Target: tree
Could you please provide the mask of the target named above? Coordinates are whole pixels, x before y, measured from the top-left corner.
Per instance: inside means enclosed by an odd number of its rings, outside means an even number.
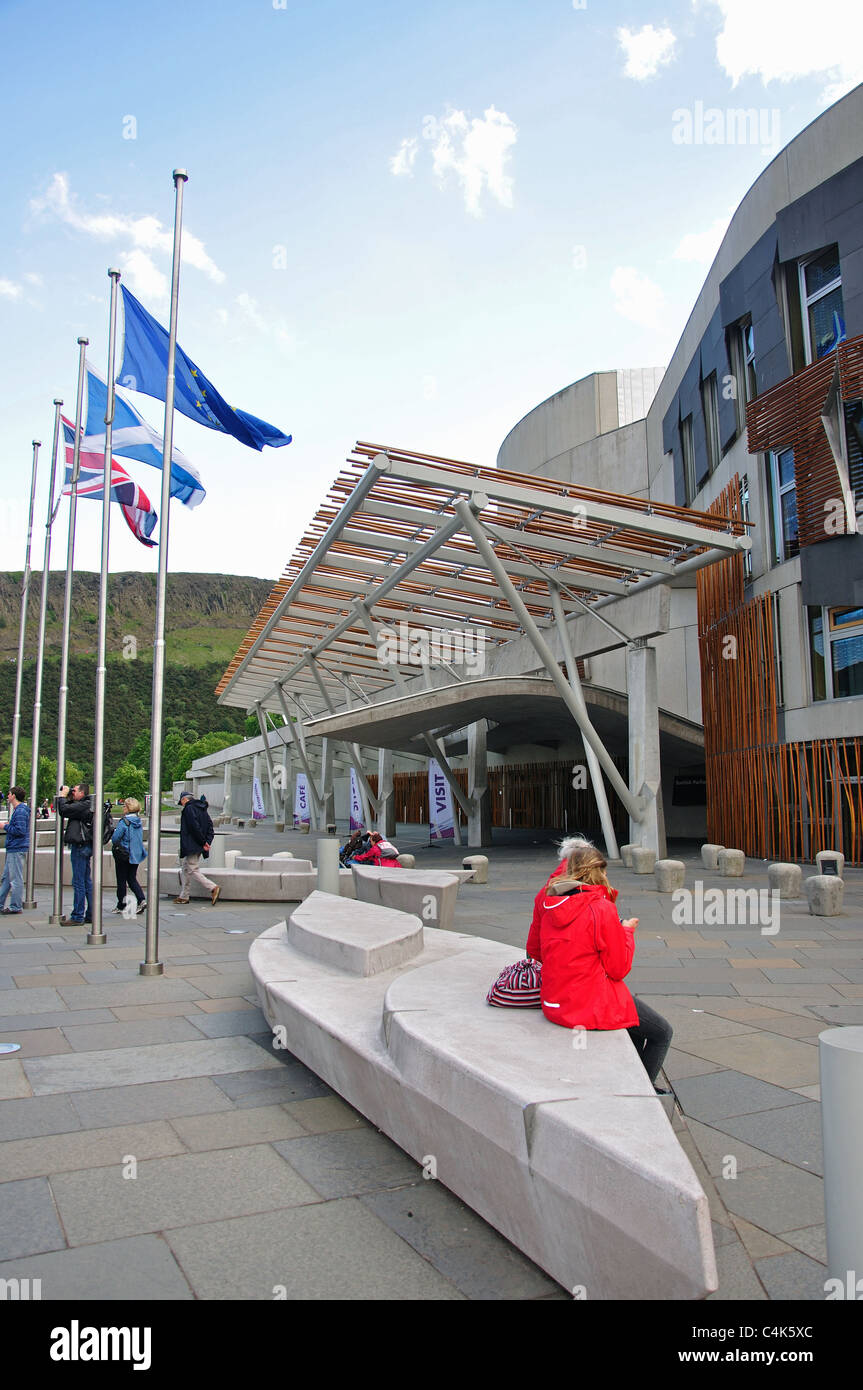
[[[123,799],[131,797],[135,798],[143,804],[149,789],[149,772],[134,765],[127,761],[121,765],[112,779],[112,786]]]
[[[198,759],[236,744],[237,736],[234,732],[222,731],[207,734],[190,744],[185,744],[182,749],[175,764],[173,780],[179,781],[185,778],[192,763]]]

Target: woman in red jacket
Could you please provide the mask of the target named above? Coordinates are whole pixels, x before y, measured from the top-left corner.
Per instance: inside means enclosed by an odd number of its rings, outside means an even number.
[[[548,883],[536,896],[533,918],[526,948],[527,955],[542,962],[542,1010],[547,1018],[563,1027],[602,1030],[627,1028],[651,1080],[654,1084],[670,1044],[672,1029],[665,1019],[639,999],[632,996],[623,981],[631,967],[635,948],[634,933],[638,918],[621,922],[614,904],[618,892],[610,886],[606,873],[607,861],[591,843],[578,838],[561,845],[565,857]]]

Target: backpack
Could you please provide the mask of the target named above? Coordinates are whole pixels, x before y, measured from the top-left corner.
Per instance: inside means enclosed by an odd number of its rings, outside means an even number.
[[[541,965],[539,961],[529,958],[525,958],[505,968],[490,988],[486,997],[488,1004],[500,1007],[539,1007],[541,1003]]]
[[[110,845],[115,828],[115,824],[109,809],[105,811],[103,822],[103,826],[102,841],[103,845]]]

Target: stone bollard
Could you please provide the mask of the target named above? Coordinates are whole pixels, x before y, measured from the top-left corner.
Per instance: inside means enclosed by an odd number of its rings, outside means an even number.
[[[632,851],[634,847],[632,844],[626,844],[620,847],[620,854],[624,867],[632,869]]]
[[[401,867],[408,869],[414,869],[416,865],[415,858],[411,853],[398,854],[398,862]]]
[[[310,824],[307,822],[302,822],[295,828],[302,834],[308,834],[310,831]]]
[[[768,889],[777,891],[780,897],[788,899],[803,897],[802,869],[796,864],[779,862],[770,864],[768,868]]]
[[[844,876],[845,856],[840,851],[820,851],[816,855],[817,874],[833,874],[835,865],[835,875],[842,880]]]
[[[725,846],[707,843],[702,845],[701,852],[702,864],[705,869],[716,871],[718,868],[718,856]]]
[[[724,848],[719,851],[717,857],[719,874],[723,877],[744,877],[746,857],[743,851]]]
[[[285,828],[284,822],[280,822],[276,821],[274,825],[274,830],[277,832],[284,832]]]
[[[655,852],[649,848],[637,845],[630,846],[631,866],[633,872],[637,874],[648,874],[653,871],[656,860]]]
[[[805,889],[808,902],[810,915],[827,916],[838,916],[842,914],[844,891],[844,881],[840,878],[830,875],[816,875],[805,879]]]
[[[291,852],[284,851],[282,852],[278,852],[272,857],[290,859],[294,858],[293,853]]]
[[[248,823],[246,827],[247,829],[252,831],[257,829],[258,825],[258,821],[256,819],[252,818]]]
[[[656,882],[657,890],[662,893],[670,893],[684,886],[685,874],[685,864],[681,861],[664,859],[656,861],[653,870]]]
[[[475,884],[484,884],[488,882],[488,860],[487,856],[481,855],[468,855],[463,858],[463,863],[462,867],[467,870],[474,870],[474,876],[471,882]]]
[[[246,824],[245,820],[240,818],[241,819],[237,819],[236,824],[239,829],[244,829]]]
[[[225,863],[225,867],[230,870],[234,870],[237,858],[240,857],[241,851],[237,850],[227,850],[224,855]]]

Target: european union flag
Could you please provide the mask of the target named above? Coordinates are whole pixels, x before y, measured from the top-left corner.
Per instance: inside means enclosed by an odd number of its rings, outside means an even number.
[[[292,437],[252,415],[229,406],[200,370],[177,345],[175,369],[175,408],[206,427],[230,434],[244,444],[259,451],[265,446],[281,447],[290,443]],[[143,307],[123,285],[125,330],[123,362],[117,383],[164,401],[166,390],[169,333]]]

